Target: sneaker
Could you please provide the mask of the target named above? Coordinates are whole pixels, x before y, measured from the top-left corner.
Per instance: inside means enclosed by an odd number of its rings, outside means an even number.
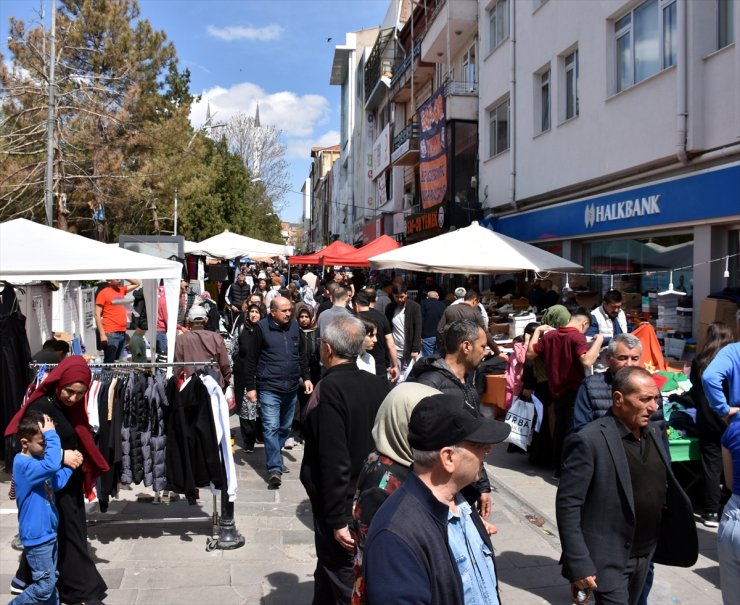
[[[245,447],[244,450],[245,453],[250,454],[254,453],[255,450],[254,447]]]
[[[16,534],[12,540],[11,543],[11,548],[17,551],[23,551],[23,545],[21,540],[18,534]]]
[[[283,465],[282,469],[282,473],[285,474],[287,474],[291,472],[289,468],[287,466]]]
[[[270,474],[268,482],[270,487],[275,488],[277,488],[281,486],[282,481],[281,477],[281,473],[274,473]]]
[[[286,449],[292,449],[296,444],[294,438],[290,437],[286,440],[284,447]]]
[[[16,595],[21,594],[25,590],[26,584],[21,580],[15,577],[11,580],[10,589],[10,593]]]
[[[706,527],[715,528],[719,527],[719,519],[717,513],[704,513],[701,518],[703,523]]]

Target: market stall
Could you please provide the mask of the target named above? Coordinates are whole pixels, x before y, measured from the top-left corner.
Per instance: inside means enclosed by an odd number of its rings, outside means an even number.
[[[172,361],[179,299],[179,285],[182,267],[179,263],[115,247],[71,233],[23,219],[16,219],[0,224],[0,280],[16,285],[52,281],[58,289],[52,292],[46,287],[28,290],[28,308],[41,309],[43,318],[39,334],[29,334],[32,347],[40,341],[51,336],[51,331],[70,331],[84,338],[85,327],[90,325],[90,302],[94,306],[94,300],[83,300],[82,291],[75,282],[98,281],[109,279],[141,279],[147,307],[156,319],[158,285],[160,278],[164,280],[168,314],[173,320],[168,322],[169,361]],[[156,339],[156,321],[149,321],[149,339],[153,344]],[[85,343],[88,352],[95,351],[95,341]],[[73,285],[77,296],[69,296]],[[92,293],[85,293],[91,299]]]
[[[470,226],[443,234],[432,238],[369,258],[371,267],[375,269],[388,269],[392,268],[418,271],[448,273],[485,274],[508,273],[529,270],[541,272],[550,271],[582,271],[582,266],[531,245],[482,227],[475,220]]]
[[[293,252],[293,247],[285,245],[266,242],[225,230],[224,232],[206,239],[198,243],[186,242],[185,253],[229,260],[242,257],[261,257],[290,256]]]

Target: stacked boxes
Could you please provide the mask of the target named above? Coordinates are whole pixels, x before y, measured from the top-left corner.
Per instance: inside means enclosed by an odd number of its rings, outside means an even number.
[[[700,352],[703,348],[706,336],[706,332],[709,325],[714,322],[721,322],[726,324],[735,334],[736,339],[738,337],[736,325],[737,323],[736,315],[738,307],[734,302],[720,299],[706,298],[701,303],[699,318],[699,322],[696,336],[697,344],[697,351]]]

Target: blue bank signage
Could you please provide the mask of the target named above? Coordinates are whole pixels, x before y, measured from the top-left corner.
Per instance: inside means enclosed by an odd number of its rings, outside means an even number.
[[[643,187],[624,190],[606,195],[568,202],[501,218],[495,221],[494,230],[523,241],[533,241],[585,236],[594,234],[659,226],[724,217],[740,214],[740,164],[726,168],[707,171],[683,178],[659,182]]]

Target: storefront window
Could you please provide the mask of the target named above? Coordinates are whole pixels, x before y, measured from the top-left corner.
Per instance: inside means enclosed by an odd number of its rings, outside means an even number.
[[[672,276],[673,290],[685,293],[687,297],[693,296],[693,236],[689,234],[657,237],[603,241],[586,244],[583,248],[583,258],[584,272],[590,274],[601,274],[582,280],[578,287],[600,294],[611,288],[621,291],[625,296],[623,304],[626,313],[638,319],[651,319],[658,327],[686,333],[690,332],[690,321],[682,322],[680,315],[673,312],[670,317],[658,317],[658,303],[669,299],[656,296],[660,292],[668,291]],[[691,307],[691,300],[678,295],[672,298],[678,307]],[[649,318],[643,306],[643,296],[649,297],[650,305]]]

